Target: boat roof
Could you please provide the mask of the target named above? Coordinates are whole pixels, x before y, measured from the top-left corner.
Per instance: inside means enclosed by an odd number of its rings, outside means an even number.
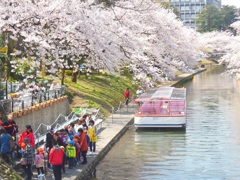
[[[185,100],[186,98],[186,89],[184,88],[166,87],[160,87],[158,88],[154,88],[149,90],[144,93],[138,98],[137,97],[136,101],[144,101],[155,100],[170,99],[174,100],[175,99]]]

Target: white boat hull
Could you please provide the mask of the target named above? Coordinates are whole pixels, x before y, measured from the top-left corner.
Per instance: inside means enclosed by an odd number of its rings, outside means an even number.
[[[134,119],[134,126],[137,127],[156,127],[175,128],[173,127],[184,128],[186,125],[186,116],[179,116],[181,117],[176,116],[172,117],[174,116],[155,117],[139,117],[135,116]]]

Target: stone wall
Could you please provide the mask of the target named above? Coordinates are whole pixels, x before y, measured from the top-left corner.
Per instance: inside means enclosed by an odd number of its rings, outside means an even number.
[[[30,124],[34,132],[42,122],[43,124],[49,125],[53,123],[59,115],[60,114],[65,115],[65,116],[70,114],[70,108],[68,100],[67,99],[63,101],[55,103],[51,105],[35,111],[28,114],[24,115],[20,117],[17,117],[14,119],[15,121],[19,127],[19,131],[25,130],[25,126]]]

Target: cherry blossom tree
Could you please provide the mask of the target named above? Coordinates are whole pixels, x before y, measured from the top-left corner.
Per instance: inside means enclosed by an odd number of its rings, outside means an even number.
[[[229,34],[229,39],[228,43],[225,44],[227,50],[225,55],[221,58],[221,63],[226,65],[227,66],[227,70],[226,72],[231,74],[239,78],[240,78],[240,60],[239,62],[240,56],[240,21],[234,22],[231,26],[235,31],[236,32],[230,35]]]
[[[226,71],[224,72],[233,76],[239,76],[240,70],[239,71],[240,65],[240,60],[239,62],[240,56],[240,22],[238,21],[234,23],[230,26],[233,28],[233,31],[217,32],[202,34],[198,35],[200,47],[204,48],[206,52],[207,51],[211,53],[221,53],[221,56],[218,63],[223,64],[226,66]]]
[[[155,81],[162,81],[174,78],[176,69],[184,72],[191,71],[195,64],[197,51],[195,36],[195,31],[185,28],[181,22],[177,20],[175,15],[167,10],[162,8],[159,4],[155,3],[150,0],[139,0],[116,1],[110,7],[106,7],[101,4],[97,4],[91,1],[61,0],[1,0],[0,5],[0,33],[8,33],[10,38],[18,43],[21,48],[11,52],[11,56],[21,57],[17,63],[13,59],[12,66],[12,72],[24,61],[31,61],[31,70],[41,69],[41,66],[47,67],[50,72],[54,73],[60,69],[71,68],[77,71],[80,64],[84,64],[86,67],[103,68],[108,70],[113,73],[119,72],[121,68],[126,67],[132,72],[136,80],[140,80],[150,85]]]

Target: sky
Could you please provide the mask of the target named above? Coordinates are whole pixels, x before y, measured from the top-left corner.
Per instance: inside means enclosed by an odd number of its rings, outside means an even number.
[[[222,5],[233,5],[239,8],[240,8],[240,0],[222,0]]]

